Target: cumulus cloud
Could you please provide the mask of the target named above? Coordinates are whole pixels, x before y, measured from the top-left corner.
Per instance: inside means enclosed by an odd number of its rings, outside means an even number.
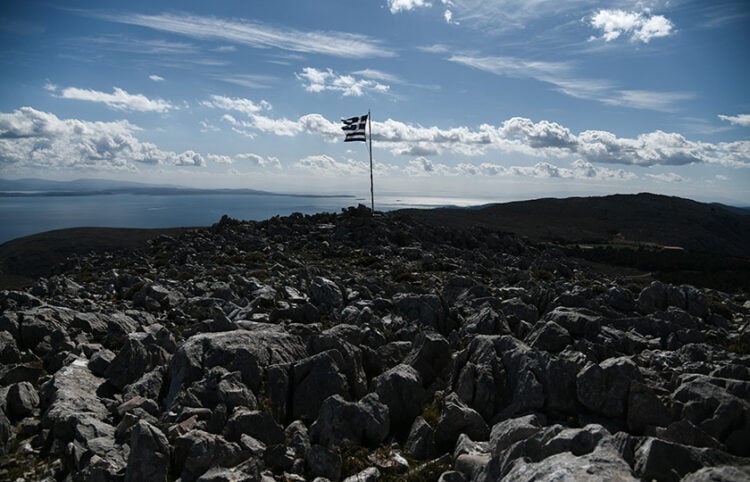
[[[189,150],[179,154],[175,155],[173,163],[177,166],[187,166],[204,167],[206,164],[204,159],[202,155],[191,150]]]
[[[271,110],[272,108],[271,104],[264,100],[262,100],[258,103],[246,98],[234,98],[217,95],[211,95],[209,100],[200,102],[202,105],[208,107],[240,112],[244,114],[252,114],[266,110]]]
[[[395,155],[434,156],[448,152],[468,156],[485,155],[490,149],[541,157],[575,157],[589,163],[648,166],[661,165],[716,164],[728,167],[750,167],[750,141],[715,143],[692,141],[677,133],[670,133],[659,130],[639,135],[634,138],[624,138],[608,131],[588,130],[577,134],[561,124],[545,120],[535,122],[527,118],[516,117],[505,120],[500,126],[482,124],[476,128],[464,127],[445,128],[416,126],[391,119],[372,122],[372,137],[376,146],[389,150]],[[326,141],[339,142],[342,138],[340,122],[332,122],[319,114],[308,114],[296,120],[270,117],[258,114],[248,114],[248,120],[239,120],[227,114],[222,119],[243,135],[253,136],[258,132],[267,132],[283,136],[294,136],[302,132],[322,136]]]
[[[150,99],[141,94],[131,94],[120,88],[114,86],[112,94],[89,89],[84,89],[73,87],[68,87],[61,91],[61,97],[67,99],[79,100],[93,102],[102,103],[116,110],[127,111],[150,112],[164,112],[176,108],[172,103],[162,99]]]
[[[242,153],[235,156],[238,161],[242,161],[246,164],[254,167],[269,168],[281,169],[282,167],[280,160],[276,157],[272,156],[265,157],[252,153]]]
[[[680,175],[672,172],[668,173],[654,174],[645,174],[645,176],[649,178],[660,182],[671,183],[680,183],[686,181],[687,179]]]
[[[231,157],[226,155],[208,154],[206,157],[208,161],[219,164],[231,164],[234,162],[232,158]]]
[[[601,37],[606,43],[617,39],[621,36],[629,34],[631,42],[640,42],[647,43],[654,38],[666,37],[674,33],[674,24],[668,19],[661,15],[652,15],[648,12],[635,12],[618,9],[600,9],[590,19],[590,26],[602,32]]]
[[[423,0],[388,0],[388,5],[391,13],[395,14],[404,11],[410,11],[416,8],[425,7],[432,7],[431,3]]]
[[[722,115],[718,115],[719,118],[724,121],[730,122],[731,124],[746,127],[750,126],[750,114],[741,114],[734,116]]]
[[[346,176],[351,175],[361,175],[369,173],[369,164],[362,161],[348,160],[344,162],[339,161],[327,155],[313,155],[301,159],[293,166],[300,169],[311,171],[321,174],[342,175]]]
[[[165,80],[164,78],[158,75],[152,74],[153,75],[149,75],[149,79],[155,82],[161,82]]]
[[[424,157],[419,157],[408,162],[407,166],[402,169],[408,175],[416,176],[439,175],[455,175],[459,173],[459,171],[451,168],[446,165],[440,163],[436,163],[429,159]]]
[[[359,97],[363,95],[367,92],[384,93],[389,92],[390,86],[373,80],[358,78],[352,75],[339,75],[329,68],[325,70],[320,70],[310,67],[305,67],[301,73],[295,74],[298,79],[306,83],[304,86],[308,92],[321,92],[328,91],[341,92],[343,96],[354,96]],[[364,71],[371,76],[381,74],[376,71]]]
[[[92,122],[75,119],[61,119],[51,113],[39,111],[30,107],[23,107],[11,113],[0,113],[0,165],[8,167],[61,168],[86,168],[106,170],[116,169],[131,170],[138,164],[150,164],[204,166],[205,162],[200,154],[189,150],[182,153],[161,150],[154,144],[140,141],[135,134],[141,129],[125,120],[110,122]]]
[[[545,162],[539,162],[530,166],[506,166],[494,163],[483,163],[479,164],[465,163],[458,164],[455,168],[449,168],[441,165],[441,169],[422,169],[421,172],[456,175],[484,176],[493,177],[527,177],[541,179],[557,178],[562,179],[612,181],[627,181],[639,178],[636,174],[622,169],[611,169],[604,167],[595,166],[591,163],[581,160],[575,160],[568,168]],[[420,164],[412,161],[405,171],[413,174]]]

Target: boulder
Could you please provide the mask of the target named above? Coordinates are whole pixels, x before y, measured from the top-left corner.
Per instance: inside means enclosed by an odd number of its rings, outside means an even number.
[[[372,390],[378,394],[379,401],[389,407],[391,431],[395,433],[404,433],[408,430],[415,418],[421,411],[426,396],[419,373],[409,365],[401,364],[372,379]]]
[[[156,427],[144,421],[139,421],[131,432],[130,451],[125,478],[125,482],[136,481],[167,481],[170,458],[170,445],[165,435]]]
[[[314,479],[318,477],[322,477],[329,480],[339,480],[341,476],[342,464],[342,459],[337,451],[322,445],[313,445],[308,452],[306,458],[307,474],[310,479]]]
[[[46,409],[42,418],[43,426],[50,428],[53,438],[63,447],[75,438],[84,441],[103,436],[113,436],[115,428],[105,422],[109,419],[109,411],[97,395],[97,391],[104,379],[97,377],[89,370],[85,359],[76,359],[68,365],[59,370],[52,378],[41,387],[42,403]]]
[[[166,406],[170,407],[183,387],[202,377],[205,370],[215,366],[221,366],[230,371],[240,371],[242,378],[242,382],[255,392],[260,389],[267,367],[276,364],[289,363],[306,357],[306,351],[299,338],[288,334],[274,331],[253,331],[238,330],[227,332],[198,334],[186,340],[175,353],[171,360],[168,371],[170,382],[165,400]]]
[[[704,467],[712,467],[724,465],[750,465],[750,459],[739,458],[718,450],[705,448],[695,448],[650,437],[636,450],[634,471],[638,476],[649,480],[654,479],[667,482],[678,481],[683,477]]]
[[[5,365],[20,362],[20,353],[15,339],[12,334],[7,331],[0,331],[0,363]]]
[[[681,408],[682,418],[688,420],[712,437],[723,442],[736,430],[742,428],[750,412],[750,382],[739,381],[713,377],[697,374],[691,374],[680,377],[680,384],[671,397]]]
[[[476,336],[466,349],[457,354],[453,366],[453,372],[451,377],[453,390],[459,396],[460,400],[480,413],[486,420],[490,420],[496,412],[508,403],[507,384],[507,373],[502,359],[498,358],[493,337]]]
[[[167,370],[165,366],[160,366],[142,375],[139,379],[123,388],[123,399],[130,399],[136,396],[141,396],[149,399],[156,400],[160,399],[160,395]]]
[[[667,286],[659,281],[653,281],[650,285],[641,291],[636,301],[638,309],[642,312],[649,313],[659,310],[666,310],[668,303]]]
[[[436,449],[434,441],[434,429],[420,416],[415,419],[411,427],[404,446],[404,450],[419,460],[425,460],[432,459],[436,453]]]
[[[393,302],[396,310],[406,321],[417,321],[421,326],[430,327],[445,335],[450,332],[452,325],[448,323],[447,314],[439,297],[433,294],[426,294],[422,295],[407,293],[398,293],[393,298]]]
[[[509,471],[501,480],[508,482],[528,482],[542,480],[553,480],[563,482],[575,482],[583,480],[601,480],[622,482],[629,481],[637,482],[638,478],[634,477],[629,466],[616,452],[609,450],[597,450],[586,455],[578,456],[565,452],[554,455],[535,463],[530,463],[518,458]]]
[[[11,386],[7,393],[6,406],[8,416],[13,420],[20,420],[33,414],[35,408],[39,406],[40,399],[36,389],[30,382],[24,381],[15,384]]]
[[[88,365],[89,369],[96,375],[104,378],[111,363],[116,357],[115,353],[105,348],[103,348],[92,355],[89,360]]]
[[[376,482],[380,480],[381,474],[379,470],[375,467],[370,467],[365,469],[358,473],[346,478],[343,482]]]
[[[632,380],[630,386],[628,397],[627,410],[627,419],[628,427],[631,433],[640,434],[644,432],[647,427],[656,426],[663,426],[669,423],[671,416],[667,408],[662,401],[649,386],[636,380]]]
[[[232,467],[244,459],[243,451],[240,445],[227,441],[224,437],[199,430],[192,430],[174,440],[172,461],[175,471],[175,475],[179,474],[180,479],[185,482],[194,482],[209,469],[216,467]]]
[[[464,434],[468,435],[472,440],[487,440],[490,432],[486,423],[479,413],[462,403],[455,393],[450,393],[443,401],[443,405],[440,417],[435,428],[435,443],[439,450],[451,450],[459,435]]]
[[[336,394],[325,400],[321,407],[319,415],[311,427],[310,434],[313,442],[330,447],[338,445],[346,439],[356,444],[373,446],[378,444],[384,440],[388,433],[390,423],[388,407],[379,401],[377,394],[373,393],[364,396],[358,403],[348,402]]]
[[[29,349],[42,356],[50,349],[40,347],[41,342],[46,339],[52,342],[58,342],[67,339],[67,330],[75,316],[76,312],[68,308],[48,305],[43,305],[19,313],[19,348]]]
[[[449,343],[444,337],[436,333],[428,332],[422,332],[417,337],[411,352],[407,356],[403,362],[412,366],[419,374],[424,385],[428,386],[440,376],[449,365],[451,360]]]
[[[680,482],[735,482],[745,480],[750,480],[750,465],[740,466],[736,466],[724,465],[726,466],[710,467],[703,468],[682,478]]]
[[[542,427],[543,421],[539,416],[531,414],[521,417],[509,419],[498,423],[493,426],[490,433],[489,444],[493,451],[502,451],[519,441],[528,439],[539,432]]]
[[[541,322],[536,324],[532,331],[526,336],[526,341],[531,347],[539,350],[543,350],[551,352],[557,352],[561,351],[573,341],[568,331],[554,321],[549,321],[545,323]]]
[[[483,305],[479,311],[468,316],[461,330],[467,334],[500,335],[511,333],[508,323],[504,315],[500,312],[495,311],[490,305]]]
[[[522,321],[532,324],[536,323],[539,318],[539,313],[537,307],[526,303],[519,297],[514,297],[504,300],[501,304],[501,308],[506,317],[512,316]]]
[[[585,308],[557,307],[546,315],[543,320],[554,322],[567,330],[568,333],[574,337],[593,337],[600,332],[602,318],[600,315],[592,311]]]
[[[590,410],[608,417],[618,418],[625,416],[631,380],[641,381],[641,376],[637,365],[628,357],[606,359],[600,364],[589,363],[577,376],[577,392],[578,400]]]
[[[10,439],[12,432],[12,425],[10,421],[5,414],[5,413],[0,407],[0,456],[4,455],[8,452]]]
[[[318,276],[313,279],[310,285],[309,292],[311,302],[318,307],[325,309],[328,309],[340,307],[343,303],[343,296],[339,287],[332,280]]]
[[[635,309],[635,301],[631,292],[624,288],[617,286],[612,286],[607,290],[605,299],[607,304],[614,309],[621,312],[629,312]]]
[[[228,441],[239,442],[244,433],[262,442],[267,445],[273,445],[283,443],[285,438],[282,428],[278,425],[270,414],[261,411],[242,408],[237,408],[232,414],[226,423],[223,434]]]
[[[345,398],[350,398],[350,391],[346,376],[342,374],[342,367],[345,367],[345,361],[340,352],[334,348],[315,355],[292,365],[290,378],[291,406],[291,414],[294,419],[301,419],[305,421],[312,421],[317,417],[320,407],[325,399],[333,395],[340,395]]]
[[[153,368],[167,363],[171,355],[157,343],[155,338],[150,334],[142,332],[138,332],[129,335],[126,342],[106,369],[105,376],[111,384],[120,389],[137,380],[144,374]]]

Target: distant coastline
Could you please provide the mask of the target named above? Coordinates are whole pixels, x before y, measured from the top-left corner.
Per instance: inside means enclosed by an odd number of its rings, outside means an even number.
[[[100,196],[124,194],[161,196],[180,195],[255,195],[312,198],[355,198],[353,194],[320,194],[282,193],[244,188],[197,188],[178,186],[168,186],[107,180],[85,179],[70,181],[50,181],[39,179],[0,180],[0,197],[60,197],[83,196]]]
[[[279,193],[246,189],[201,189],[179,188],[160,188],[127,188],[110,190],[84,191],[0,191],[0,197],[54,197],[95,196],[118,195],[124,194],[160,196],[181,195],[254,195],[288,197],[307,198],[349,198],[354,199],[355,195],[341,194],[303,194]]]

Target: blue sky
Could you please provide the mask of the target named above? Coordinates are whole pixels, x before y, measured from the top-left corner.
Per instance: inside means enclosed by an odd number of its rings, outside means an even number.
[[[507,199],[647,191],[750,205],[750,5],[745,1],[700,1],[478,0],[257,1],[97,2],[2,2],[0,11],[0,178],[38,177],[61,180],[94,177],[209,187],[243,187],[290,192],[345,192],[365,195],[369,189],[368,154],[364,143],[343,143],[340,119],[372,111],[376,189],[380,193]]]

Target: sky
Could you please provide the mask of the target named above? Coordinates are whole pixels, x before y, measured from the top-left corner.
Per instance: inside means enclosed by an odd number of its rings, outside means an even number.
[[[246,188],[299,193],[369,193],[369,151],[365,142],[344,142],[341,119],[371,113],[375,193],[505,200],[619,193],[652,192],[750,206],[750,4],[745,0],[594,1],[590,0],[410,0],[140,1],[0,1],[0,179],[39,178],[58,180],[101,178],[198,187]]]

